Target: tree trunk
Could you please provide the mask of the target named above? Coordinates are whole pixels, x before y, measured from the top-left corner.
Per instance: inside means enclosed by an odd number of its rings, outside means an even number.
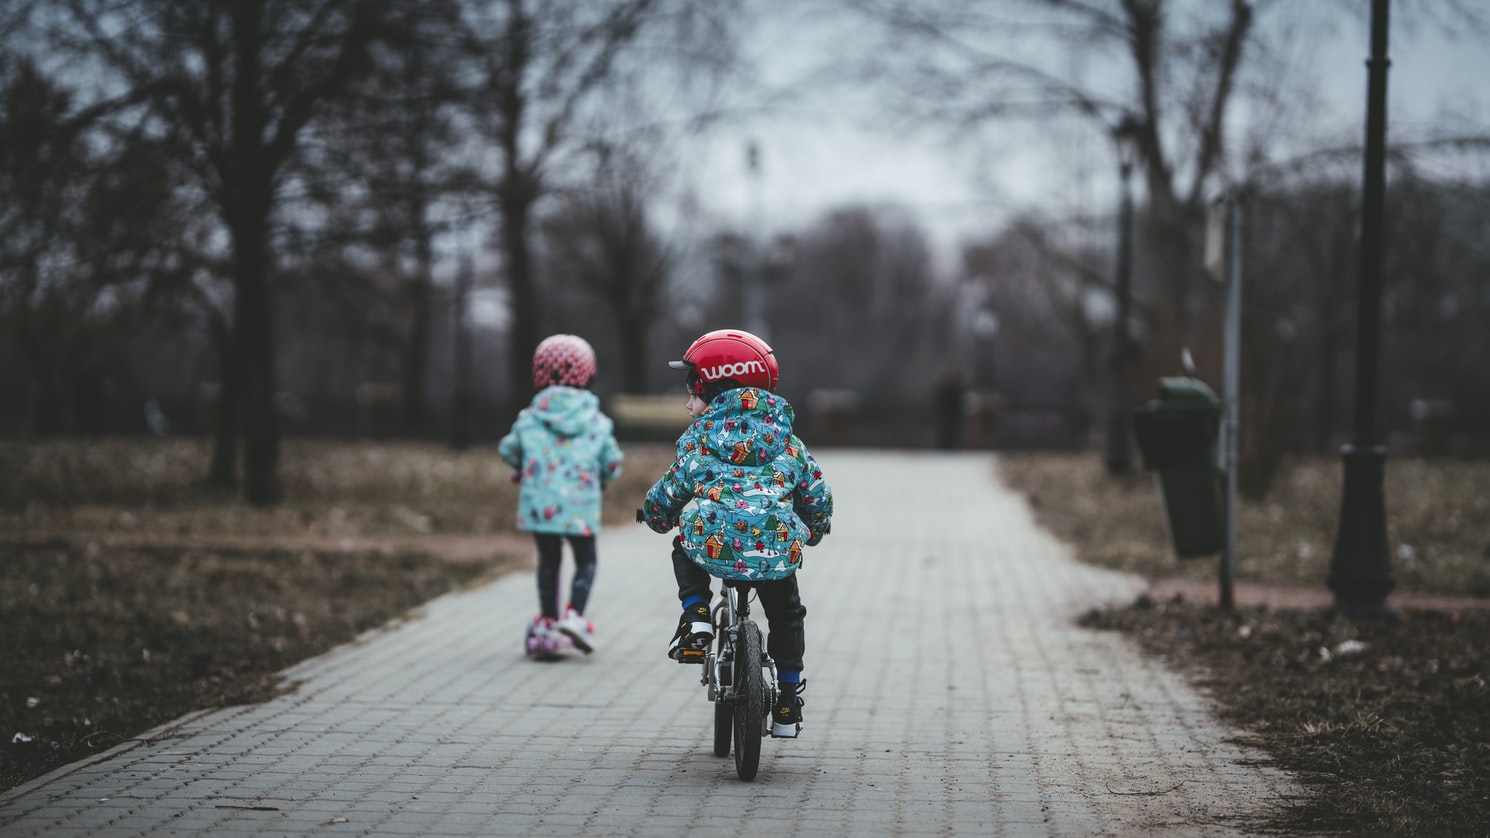
[[[237,483],[237,438],[239,427],[238,389],[239,371],[235,362],[233,337],[227,323],[214,313],[211,317],[211,333],[218,353],[219,387],[212,430],[214,437],[213,455],[207,478],[207,486],[224,489],[236,488]]]
[[[648,339],[647,329],[649,324],[646,319],[622,315],[618,322],[622,353],[622,374],[621,379],[623,392],[632,393],[646,393],[646,363]]]
[[[268,280],[268,221],[274,193],[273,171],[264,133],[268,121],[259,87],[263,75],[260,52],[263,47],[260,30],[262,8],[252,3],[234,7],[233,35],[237,62],[232,94],[232,150],[224,198],[231,229],[236,297],[234,315],[235,360],[241,375],[238,381],[244,449],[243,469],[246,500],[259,507],[275,504],[282,498],[277,476],[279,432],[274,400],[275,385],[271,295]]]
[[[1335,453],[1332,445],[1336,423],[1337,398],[1335,385],[1338,363],[1337,356],[1340,338],[1338,333],[1333,327],[1317,337],[1316,369],[1317,397],[1313,403],[1311,445],[1312,452],[1318,454]]]
[[[31,304],[28,298],[35,283],[30,281],[21,287],[27,291],[21,307],[21,320],[17,342],[30,377],[28,393],[27,416],[30,433],[40,437],[55,435],[63,430],[65,409],[54,350],[48,348],[42,334],[61,335],[60,324],[47,322],[53,318],[49,297],[44,296],[40,305],[34,310],[27,309]]]
[[[417,435],[422,432],[425,418],[425,386],[430,337],[431,284],[430,273],[432,254],[429,236],[421,231],[416,246],[418,252],[416,274],[409,283],[409,336],[405,351],[403,377],[403,429],[406,434]]]
[[[241,415],[244,446],[243,469],[246,499],[252,504],[262,506],[272,505],[283,498],[277,474],[279,430],[274,401],[275,383],[270,293],[267,280],[264,225],[262,217],[240,225],[249,228],[240,234],[237,274],[237,303],[235,309],[238,365],[241,375]]]
[[[416,121],[407,140],[407,149],[415,170],[415,176],[407,186],[409,193],[405,209],[415,249],[415,275],[409,283],[408,341],[405,348],[403,379],[402,425],[405,434],[418,435],[423,429],[425,418],[425,390],[431,328],[433,245],[428,215],[430,202],[420,177],[429,168],[427,134],[422,123]]]
[[[517,410],[529,402],[534,392],[531,369],[532,354],[538,342],[539,320],[540,315],[532,269],[528,235],[532,202],[531,191],[526,184],[526,177],[520,173],[508,173],[501,200],[502,241],[506,257],[506,276],[511,297],[512,317],[509,357],[512,397],[509,412],[515,416]]]

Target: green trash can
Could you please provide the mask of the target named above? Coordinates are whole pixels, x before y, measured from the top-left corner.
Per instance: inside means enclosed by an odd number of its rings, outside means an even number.
[[[1218,554],[1223,549],[1224,535],[1222,488],[1218,466],[1217,439],[1222,404],[1212,389],[1199,379],[1188,377],[1161,377],[1158,397],[1134,412],[1133,430],[1145,468],[1158,473],[1169,531],[1177,556],[1187,558]]]

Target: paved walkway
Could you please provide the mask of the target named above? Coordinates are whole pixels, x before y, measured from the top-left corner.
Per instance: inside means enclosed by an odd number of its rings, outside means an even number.
[[[683,835],[1019,835],[1241,834],[1298,787],[1228,740],[1196,692],[1115,634],[1082,631],[1072,619],[1093,603],[1128,600],[1142,588],[1138,580],[1080,565],[1033,523],[1019,498],[998,484],[990,456],[825,451],[820,459],[837,497],[834,534],[808,554],[801,581],[809,615],[805,730],[798,741],[765,739],[759,777],[746,784],[710,749],[712,714],[694,669],[673,664],[662,654],[676,617],[667,538],[630,524],[603,534],[593,615],[605,644],[595,655],[540,665],[520,655],[520,631],[534,609],[533,580],[526,574],[437,600],[408,621],[290,670],[300,689],[270,703],[194,715],[0,797],[0,835]],[[906,513],[927,525],[908,532],[888,527]]]

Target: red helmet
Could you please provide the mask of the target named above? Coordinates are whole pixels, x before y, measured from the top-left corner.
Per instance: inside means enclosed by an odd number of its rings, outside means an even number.
[[[582,338],[572,334],[557,334],[546,338],[535,349],[533,360],[533,377],[535,388],[540,389],[555,385],[586,387],[597,372],[596,356],[590,344]]]
[[[695,340],[685,353],[682,361],[669,361],[669,367],[690,371],[690,387],[700,396],[716,383],[729,379],[741,386],[763,388],[773,392],[779,380],[779,368],[772,349],[765,341],[753,334],[742,330],[724,329],[709,332]]]

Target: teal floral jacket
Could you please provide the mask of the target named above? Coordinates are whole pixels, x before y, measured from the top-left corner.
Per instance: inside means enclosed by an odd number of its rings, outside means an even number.
[[[551,386],[537,393],[529,406],[520,412],[509,433],[499,442],[498,451],[503,460],[517,471],[520,482],[517,528],[530,532],[589,536],[601,531],[601,490],[621,472],[622,452],[614,437],[612,421],[600,410],[598,396],[587,390],[563,386]]]
[[[693,422],[677,442],[677,459],[665,475],[647,492],[642,511],[646,524],[657,533],[678,526],[680,543],[691,560],[717,578],[753,581],[783,579],[801,568],[803,547],[815,545],[829,532],[833,506],[831,491],[813,457],[792,430],[794,411],[784,398],[764,389],[742,388],[723,392]]]

